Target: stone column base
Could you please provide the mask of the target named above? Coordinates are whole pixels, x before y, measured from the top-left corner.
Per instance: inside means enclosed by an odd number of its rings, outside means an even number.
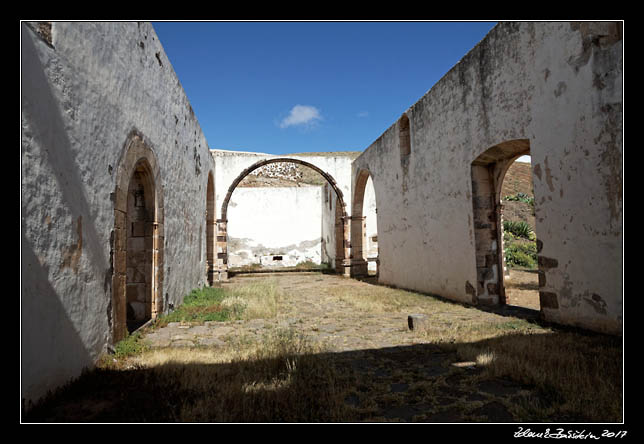
[[[357,277],[368,276],[368,262],[363,259],[353,259],[351,262],[351,277]]]
[[[343,276],[348,277],[352,274],[350,274],[351,265],[349,260],[340,259],[336,259],[335,263],[336,263],[335,269],[336,273]]]

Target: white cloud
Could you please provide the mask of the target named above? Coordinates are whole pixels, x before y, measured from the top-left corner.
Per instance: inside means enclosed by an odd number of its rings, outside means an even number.
[[[302,105],[295,105],[291,110],[288,116],[283,119],[280,124],[280,128],[285,128],[290,126],[303,125],[311,125],[322,119],[322,117],[318,109],[312,106]]]
[[[357,117],[362,118],[368,117],[369,116],[369,112],[367,111],[362,111],[357,114]]]

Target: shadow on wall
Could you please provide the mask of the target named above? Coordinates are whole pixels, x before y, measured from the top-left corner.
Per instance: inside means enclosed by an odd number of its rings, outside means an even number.
[[[90,252],[92,261],[98,270],[108,270],[109,267],[103,253],[105,249],[93,223],[87,223],[92,214],[91,208],[83,192],[86,182],[79,176],[76,159],[67,132],[60,105],[50,84],[44,73],[45,69],[41,63],[34,45],[32,32],[24,23],[21,28],[22,59],[21,70],[22,92],[21,101],[22,111],[30,121],[34,138],[46,156],[51,171],[60,172],[54,176],[58,183],[58,188],[62,194],[62,199],[75,221],[79,215],[83,215],[83,227],[85,252]],[[23,200],[30,197],[22,195]]]
[[[22,275],[21,298],[21,390],[23,409],[28,409],[33,402],[55,387],[65,383],[80,374],[83,367],[93,364],[90,357],[57,292],[50,284],[48,267],[41,265],[26,236],[21,232],[21,271]]]
[[[21,391],[25,404],[55,387],[80,374],[84,367],[92,365],[90,354],[80,337],[77,329],[66,312],[73,307],[64,307],[61,299],[49,279],[49,266],[42,265],[38,259],[38,253],[29,237],[35,235],[26,231],[24,221],[21,226]],[[110,269],[104,254],[105,248],[95,227],[90,205],[84,195],[85,183],[80,176],[60,104],[46,76],[34,42],[36,38],[26,24],[21,25],[21,101],[23,117],[28,120],[35,146],[38,147],[50,170],[58,173],[53,175],[57,183],[57,189],[66,213],[70,214],[74,221],[82,219],[82,250],[78,250],[93,276],[82,276],[102,283],[106,294],[111,293],[109,282]],[[34,183],[37,178],[24,176],[25,168],[30,164],[24,163],[21,175],[21,196],[24,216],[24,201],[29,201],[29,185],[35,190],[42,186]],[[77,306],[82,304],[81,299],[73,301]],[[81,280],[81,276],[76,275],[74,279]]]

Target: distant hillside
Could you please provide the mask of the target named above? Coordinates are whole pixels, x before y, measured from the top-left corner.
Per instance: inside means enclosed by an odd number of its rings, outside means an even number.
[[[298,164],[288,163],[275,163],[267,165],[256,170],[241,181],[238,186],[243,187],[287,187],[320,186],[326,184],[326,180],[317,172],[310,168]],[[304,157],[313,157],[317,156],[330,157],[348,157],[353,161],[362,153],[359,151],[344,151],[342,152],[317,152],[297,153],[282,155],[285,157],[295,156]]]
[[[506,174],[502,188],[501,196],[504,197],[508,195],[515,195],[520,192],[533,197],[533,188],[531,172],[531,163],[514,162]]]
[[[527,203],[519,201],[512,201],[507,199],[507,196],[516,196],[521,192],[530,198],[534,198],[531,171],[531,163],[514,162],[507,172],[502,185],[501,198],[503,205],[503,219],[513,221],[525,221],[531,226],[534,231],[535,227],[534,207]]]

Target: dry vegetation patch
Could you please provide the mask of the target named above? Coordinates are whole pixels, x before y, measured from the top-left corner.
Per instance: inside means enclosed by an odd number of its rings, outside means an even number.
[[[28,414],[27,421],[158,422],[374,422],[386,421],[461,422],[618,422],[622,419],[621,398],[622,357],[620,339],[550,327],[502,313],[484,311],[429,296],[320,273],[285,273],[266,276],[236,277],[223,286],[220,307],[242,306],[237,321],[207,322],[200,329],[225,325],[230,333],[218,346],[170,347],[143,347],[120,357],[110,356],[102,365],[56,393]],[[420,312],[428,317],[428,326],[420,332],[407,329],[407,315]],[[135,342],[145,344],[146,331]]]

